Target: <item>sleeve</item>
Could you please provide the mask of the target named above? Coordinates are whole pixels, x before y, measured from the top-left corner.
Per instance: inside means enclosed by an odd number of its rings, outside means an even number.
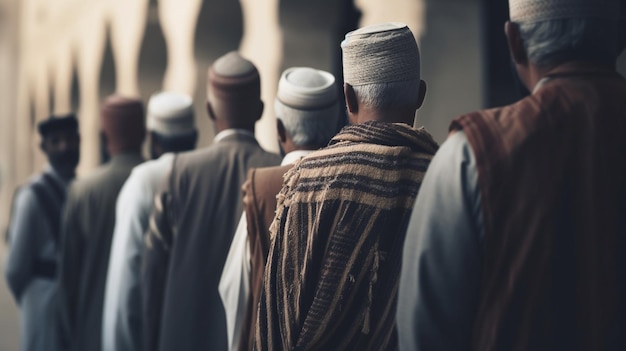
[[[42,229],[40,225],[43,215],[37,204],[36,198],[34,194],[28,187],[24,187],[19,192],[15,198],[15,202],[13,205],[13,217],[10,224],[10,246],[5,269],[5,275],[8,286],[19,306],[23,293],[31,280],[33,275],[34,262],[36,258],[36,251],[38,247],[37,236]]]
[[[241,329],[247,306],[247,302],[249,294],[250,266],[246,213],[244,212],[241,217],[237,229],[230,247],[219,284],[219,293],[226,313],[228,340],[228,344],[231,350],[238,350],[240,338]]]
[[[143,350],[158,350],[158,343],[164,293],[167,282],[167,275],[169,264],[171,248],[174,243],[173,239],[175,216],[173,212],[176,208],[171,196],[171,180],[174,176],[172,171],[165,178],[165,182],[161,187],[154,199],[154,205],[145,237],[145,251],[142,259],[141,278],[142,318]]]
[[[83,254],[85,246],[84,238],[86,234],[83,230],[81,223],[82,217],[80,199],[75,187],[71,186],[69,191],[62,218],[61,227],[61,251],[58,295],[60,326],[61,330],[60,335],[62,345],[68,346],[73,334],[76,316],[76,307],[78,299],[78,292],[83,264]]]
[[[397,312],[398,333],[401,350],[469,350],[471,346],[471,335],[479,298],[482,269],[482,213],[480,209],[480,193],[478,187],[478,175],[473,154],[464,132],[457,132],[447,140],[433,159],[422,184],[413,210],[405,243]]]
[[[147,227],[153,200],[151,194],[146,185],[131,175],[119,195],[116,207],[116,221],[107,276],[103,313],[102,336],[103,351],[110,351],[141,350],[141,294],[139,286],[141,267],[141,256],[143,249],[143,236]]]

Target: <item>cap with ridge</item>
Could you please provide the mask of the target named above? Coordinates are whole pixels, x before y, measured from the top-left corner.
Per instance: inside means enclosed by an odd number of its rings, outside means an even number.
[[[380,24],[364,27],[346,34],[345,38],[341,45],[343,56],[342,62],[345,83],[355,86],[376,83],[387,83],[420,79],[420,56],[418,46],[413,34],[406,24],[395,22],[389,22]]]

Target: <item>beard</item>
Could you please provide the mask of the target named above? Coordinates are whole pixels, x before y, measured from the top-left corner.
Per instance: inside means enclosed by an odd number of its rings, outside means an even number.
[[[74,172],[79,162],[80,157],[79,150],[68,150],[66,151],[60,152],[48,155],[49,161],[53,168],[60,172],[67,173]]]

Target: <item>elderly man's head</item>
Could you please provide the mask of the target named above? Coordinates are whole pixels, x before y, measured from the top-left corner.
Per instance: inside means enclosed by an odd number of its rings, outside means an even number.
[[[420,76],[420,58],[418,46],[413,34],[407,26],[401,23],[385,23],[362,28],[347,34],[341,45],[343,53],[343,69],[345,84],[344,88],[350,121],[354,123],[361,123],[370,120],[377,120],[391,122],[402,122],[413,125],[414,113],[421,105],[424,98],[426,87]]]
[[[333,75],[327,72],[305,67],[288,68],[282,75],[279,83],[277,95],[275,102],[275,109],[280,147],[285,153],[298,149],[314,150],[326,146],[337,130],[340,113],[338,89],[335,84],[335,79]]]
[[[509,0],[510,20],[506,25],[505,29],[512,55],[522,79],[528,86],[533,80],[529,71],[529,65],[545,70],[566,62],[575,61],[583,61],[594,62],[607,65],[614,65],[620,50],[619,12],[620,0]]]

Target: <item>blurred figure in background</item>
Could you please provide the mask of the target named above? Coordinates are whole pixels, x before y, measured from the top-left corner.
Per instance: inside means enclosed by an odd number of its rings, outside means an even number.
[[[78,131],[78,122],[74,114],[65,116],[53,116],[39,123],[38,130],[41,137],[41,150],[45,153],[49,163],[45,170],[19,189],[12,206],[12,213],[9,231],[9,254],[5,269],[7,283],[20,310],[21,350],[28,351],[41,350],[51,351],[58,350],[58,323],[56,302],[58,261],[60,244],[59,233],[62,209],[66,198],[67,187],[74,178],[79,159],[80,138]]]
[[[62,333],[64,350],[77,351],[97,351],[101,349],[102,318],[104,293],[112,238],[115,222],[115,207],[117,196],[132,169],[142,161],[141,148],[145,135],[143,103],[139,100],[118,96],[111,96],[104,101],[101,114],[102,130],[111,159],[108,163],[101,166],[90,175],[72,184],[69,192],[62,223],[62,236],[61,267],[59,287],[59,303],[63,329]]]
[[[211,147],[175,156],[171,170],[165,177],[157,194],[146,240],[141,286],[144,309],[143,318],[144,340],[143,347],[145,351],[194,350],[227,350],[227,337],[225,313],[218,291],[218,284],[231,241],[243,209],[241,188],[249,168],[273,166],[280,163],[280,156],[263,151],[254,137],[255,124],[263,113],[263,103],[260,98],[260,78],[256,67],[237,53],[231,52],[221,57],[209,68],[207,110],[218,132]]]
[[[626,349],[626,200],[626,80],[616,72],[616,60],[620,51],[618,19],[619,0],[509,0],[510,20],[504,27],[510,50],[520,78],[532,94],[513,105],[471,113],[457,118],[450,127],[452,133],[431,163],[415,206],[405,244],[398,316],[398,323],[402,350],[615,350]]]
[[[327,72],[304,67],[287,69],[281,76],[274,108],[277,120],[277,129],[280,148],[285,155],[280,166],[267,168],[251,169],[243,189],[244,195],[243,199],[245,212],[242,216],[232,243],[220,282],[220,294],[225,307],[228,326],[229,350],[252,350],[254,341],[254,323],[256,319],[258,302],[262,286],[264,269],[270,245],[269,227],[274,217],[276,206],[276,196],[282,187],[284,173],[289,170],[298,159],[326,145],[335,134],[342,113],[339,102],[339,91],[333,75]]]
[[[102,346],[104,351],[141,351],[142,336],[140,275],[145,233],[148,228],[148,222],[154,203],[154,196],[163,177],[170,169],[176,152],[188,151],[195,148],[198,134],[195,126],[192,100],[190,96],[169,92],[162,92],[152,96],[148,104],[147,119],[150,152],[152,160],[135,167],[119,193],[116,209],[116,221],[108,268],[103,314]]]
[[[402,246],[412,207],[426,169],[438,146],[426,130],[412,128],[416,111],[423,102],[426,86],[420,78],[420,60],[418,47],[413,34],[406,25],[399,23],[385,23],[367,27],[348,33],[342,43],[345,96],[351,125],[344,128],[332,139],[328,147],[310,154],[299,161],[286,174],[282,189],[278,195],[276,215],[270,229],[273,240],[267,262],[256,324],[255,350],[392,350],[397,348],[395,313]]]

